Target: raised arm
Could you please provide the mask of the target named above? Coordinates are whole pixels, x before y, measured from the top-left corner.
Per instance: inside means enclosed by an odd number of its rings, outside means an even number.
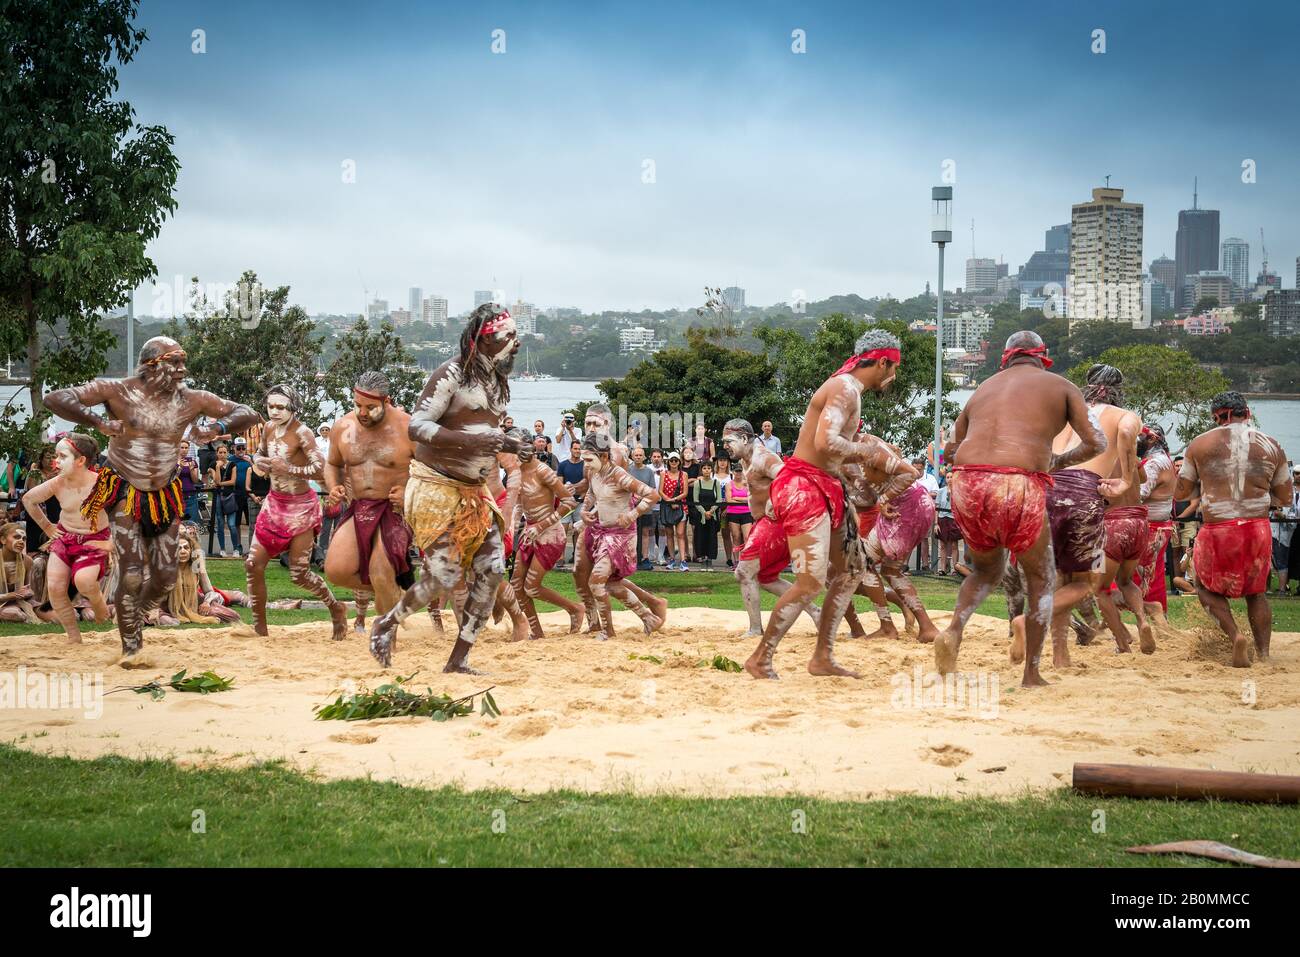
[[[193,429],[192,434],[196,442],[203,444],[225,434],[239,434],[258,424],[262,421],[257,412],[244,405],[235,403],[209,392],[199,390],[194,393],[198,399],[198,411],[212,420],[207,427]]]
[[[1108,443],[1105,435],[1096,423],[1090,418],[1088,406],[1077,386],[1067,382],[1067,392],[1066,397],[1068,422],[1080,441],[1077,445],[1063,453],[1053,455],[1049,467],[1052,472],[1072,467],[1096,457],[1106,450]]]
[[[115,393],[117,387],[111,380],[96,379],[84,385],[52,391],[43,398],[44,405],[57,416],[79,424],[91,426],[106,435],[113,436],[122,433],[121,421],[110,419],[94,411],[93,407],[105,404]]]

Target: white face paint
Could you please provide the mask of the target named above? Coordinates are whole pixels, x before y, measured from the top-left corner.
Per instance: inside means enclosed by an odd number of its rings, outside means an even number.
[[[63,439],[58,442],[55,451],[55,460],[61,474],[68,474],[75,468],[76,451],[69,441]]]
[[[177,548],[177,560],[179,564],[185,564],[189,562],[191,557],[191,546],[187,537],[182,536],[178,539]]]
[[[744,450],[750,444],[747,436],[733,432],[724,432],[722,440],[723,445],[729,456],[733,460],[741,458]]]
[[[289,408],[288,399],[277,393],[268,397],[267,404],[268,419],[274,424],[283,425],[289,422],[291,418],[291,412]]]
[[[587,451],[582,452],[582,459],[586,468],[592,470],[599,470],[600,466],[600,458],[598,453]]]

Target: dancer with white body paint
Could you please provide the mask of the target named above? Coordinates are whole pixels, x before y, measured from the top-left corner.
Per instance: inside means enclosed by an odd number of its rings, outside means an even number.
[[[1273,613],[1265,595],[1269,578],[1272,541],[1268,517],[1270,505],[1287,506],[1292,502],[1293,482],[1286,455],[1277,440],[1250,425],[1250,410],[1241,394],[1229,390],[1214,397],[1210,407],[1217,427],[1199,435],[1187,446],[1174,498],[1185,501],[1199,494],[1204,523],[1196,538],[1192,560],[1197,594],[1202,605],[1233,643],[1233,667],[1251,667],[1247,643],[1232,615],[1228,599],[1244,597],[1256,652],[1261,660],[1269,657]]]
[[[975,609],[1002,580],[1009,551],[1025,571],[1030,613],[1025,621],[1026,651],[1022,686],[1047,685],[1039,672],[1039,658],[1046,628],[1052,616],[1054,571],[1051,536],[1046,520],[1046,491],[1054,480],[1047,474],[1088,460],[1106,447],[1106,437],[1093,425],[1080,390],[1063,377],[1047,373],[1046,347],[1037,333],[1021,331],[1008,338],[1001,362],[1002,370],[981,384],[958,417],[944,460],[955,463],[950,480],[953,514],[972,553],[973,569],[960,588],[950,625],[935,639],[935,666],[942,675],[955,672],[963,629]],[[1081,438],[1069,451],[1054,453],[1052,442],[1068,423]]]
[[[883,391],[894,381],[901,358],[899,339],[883,329],[870,329],[857,340],[854,354],[815,392],[802,422],[795,450],[769,487],[769,511],[786,538],[796,576],[793,584],[777,601],[758,645],[744,666],[754,678],[777,679],[773,663],[776,647],[798,617],[825,588],[826,594],[819,619],[817,644],[807,670],[813,675],[860,677],[835,663],[833,651],[835,632],[850,603],[861,572],[861,554],[855,521],[846,521],[849,511],[840,474],[845,463],[857,462],[889,472],[896,470],[892,458],[873,445],[854,441],[861,415],[861,397],[864,390]]]
[[[48,541],[47,589],[54,616],[63,627],[69,643],[79,643],[81,638],[76,611],[68,597],[69,582],[91,604],[95,621],[108,621],[109,611],[99,583],[107,575],[109,553],[112,549],[108,519],[100,515],[90,522],[81,515],[80,507],[95,487],[98,475],[90,468],[98,461],[99,443],[89,435],[71,433],[60,438],[55,450],[58,474],[25,493],[22,502],[28,513],[41,527]],[[51,497],[56,498],[61,506],[58,526],[51,523],[40,505]]]
[[[435,370],[426,384],[410,421],[409,434],[415,445],[403,512],[422,553],[420,576],[393,609],[374,620],[370,639],[371,654],[385,667],[390,666],[397,625],[439,596],[450,596],[463,576],[470,582],[455,642],[444,671],[474,673],[467,662],[470,650],[492,611],[505,570],[503,541],[504,519],[487,487],[488,472],[497,470],[497,452],[518,452],[522,444],[500,428],[510,397],[508,377],[519,347],[516,324],[507,310],[489,302],[473,310],[462,332],[458,355]]]
[[[254,629],[258,635],[269,635],[266,620],[266,565],[287,551],[291,582],[323,602],[331,615],[333,640],[346,638],[346,605],[334,597],[326,582],[310,568],[311,551],[322,522],[320,498],[308,483],[323,478],[324,459],[312,430],[296,418],[302,405],[295,389],[283,384],[273,386],[264,397],[269,421],[252,464],[258,475],[271,475],[272,487],[259,512],[245,565],[248,590],[252,599]]]
[[[141,650],[143,614],[151,611],[171,589],[176,575],[177,528],[184,508],[180,482],[176,474],[180,441],[201,416],[208,416],[208,425],[191,429],[189,439],[201,445],[220,435],[243,432],[261,420],[255,411],[207,392],[185,388],[186,353],[174,339],[155,336],[142,346],[135,375],[121,380],[96,380],[85,385],[50,392],[43,402],[52,413],[75,423],[88,425],[109,436],[106,465],[97,470],[95,487],[80,509],[88,523],[104,510],[111,516],[113,547],[119,569],[114,604],[124,656],[134,656]],[[94,407],[103,404],[108,415],[96,414]]]

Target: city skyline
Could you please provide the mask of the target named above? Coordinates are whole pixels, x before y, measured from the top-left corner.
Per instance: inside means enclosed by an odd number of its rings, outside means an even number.
[[[398,307],[412,285],[447,298],[452,315],[470,308],[473,289],[503,289],[507,299],[590,310],[690,309],[702,303],[704,285],[744,287],[752,304],[822,299],[840,293],[907,298],[934,281],[934,249],[928,242],[928,190],[954,172],[954,220],[979,222],[977,254],[1019,267],[1041,248],[1044,230],[1070,220],[1070,206],[1106,180],[1146,208],[1142,262],[1174,253],[1177,220],[1199,179],[1199,206],[1221,211],[1221,235],[1247,239],[1251,264],[1260,262],[1259,229],[1264,229],[1274,271],[1300,253],[1300,186],[1288,173],[1300,133],[1235,107],[1256,88],[1279,90],[1292,80],[1284,56],[1300,14],[1282,3],[1244,4],[1228,19],[1208,3],[1146,10],[1104,3],[1073,12],[1007,4],[994,19],[952,3],[933,10],[864,11],[847,5],[777,8],[620,7],[594,11],[568,4],[434,11],[401,2],[367,13],[289,2],[269,9],[236,2],[223,6],[145,1],[138,19],[151,38],[120,78],[141,123],[164,123],[177,136],[179,209],[150,248],[163,284],[177,275],[227,283],[250,267],[313,313],[360,313],[376,292]],[[1216,16],[1216,57],[1257,63],[1249,77],[1205,69],[1189,52],[1201,14]],[[1189,143],[1181,109],[1223,110],[1214,135]],[[959,229],[949,254],[962,263],[973,251]],[[137,315],[151,312],[150,288],[136,291]],[[1093,53],[1097,29],[1105,29],[1105,53]],[[504,53],[493,53],[494,30],[503,30]]]

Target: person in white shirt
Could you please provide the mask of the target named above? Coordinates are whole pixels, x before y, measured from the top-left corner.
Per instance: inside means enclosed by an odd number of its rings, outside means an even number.
[[[771,421],[764,421],[761,426],[762,434],[757,437],[759,442],[770,451],[779,456],[782,452],[782,447],[781,440],[773,434],[773,427]]]
[[[939,484],[937,478],[931,473],[926,470],[926,459],[923,455],[913,459],[912,465],[922,473],[915,483],[925,488],[932,500],[937,500],[939,492]],[[930,552],[931,536],[927,535],[921,539],[918,547],[921,569],[936,570],[931,561]]]
[[[566,413],[563,418],[561,426],[555,437],[553,453],[560,462],[570,457],[570,448],[574,445],[581,446],[583,435],[582,430],[576,426],[575,416],[570,413]]]
[[[1295,519],[1300,512],[1300,490],[1293,489],[1293,499],[1290,507],[1273,508],[1271,517],[1283,521],[1272,521],[1271,528],[1273,543],[1273,567],[1279,581],[1277,594],[1282,595],[1287,593],[1292,541],[1296,525],[1285,519]],[[1300,481],[1300,469],[1295,469],[1292,475]]]

